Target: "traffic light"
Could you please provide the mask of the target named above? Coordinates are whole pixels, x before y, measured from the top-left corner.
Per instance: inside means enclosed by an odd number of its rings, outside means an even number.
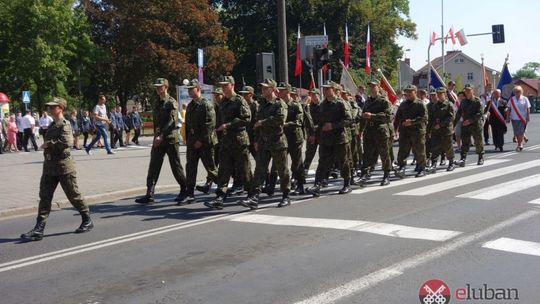
[[[505,41],[504,30],[504,26],[503,24],[499,24],[497,25],[492,25],[492,34],[493,42],[494,44],[499,43],[504,43]]]
[[[318,49],[314,49],[313,61],[313,65],[316,71],[320,69],[325,65],[329,63],[331,55],[333,54],[333,51],[327,48],[316,48]]]

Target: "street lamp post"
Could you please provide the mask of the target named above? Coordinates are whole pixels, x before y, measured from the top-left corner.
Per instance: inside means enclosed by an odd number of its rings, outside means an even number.
[[[497,72],[496,71],[492,71],[493,84],[492,87],[494,88],[496,87],[495,84],[496,86],[495,81]]]
[[[277,80],[284,82],[288,82],[288,76],[287,53],[287,43],[286,20],[286,9],[285,0],[277,0],[278,18],[278,38],[279,60],[279,79]]]

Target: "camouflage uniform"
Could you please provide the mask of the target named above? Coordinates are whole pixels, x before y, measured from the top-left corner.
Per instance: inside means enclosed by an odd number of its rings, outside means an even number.
[[[468,126],[462,125],[462,132],[461,136],[462,140],[461,151],[461,159],[463,162],[459,164],[463,166],[471,143],[471,136],[473,137],[476,150],[476,152],[479,156],[479,164],[483,164],[484,145],[483,136],[483,115],[482,104],[479,98],[475,96],[471,99],[466,99],[462,100],[455,116],[454,123],[455,125],[462,117],[464,122],[467,120],[471,122]],[[466,85],[465,88],[473,88],[471,86]]]
[[[433,104],[429,109],[428,131],[430,134],[432,148],[431,155],[432,168],[436,169],[437,163],[437,158],[441,155],[446,155],[450,161],[450,165],[453,165],[454,153],[452,143],[454,112],[452,104],[447,99]]]
[[[313,127],[311,128],[306,128],[307,138],[311,137],[311,136],[315,137],[315,142],[311,143],[307,140],[306,147],[304,163],[304,169],[309,170],[311,164],[317,150],[318,144],[319,133],[318,132],[318,127],[320,120],[321,113],[320,112],[320,104],[309,104],[308,108],[312,119]]]
[[[288,152],[291,157],[291,169],[292,177],[297,181],[299,185],[303,185],[305,182],[304,170],[302,156],[302,150],[304,139],[304,134],[302,129],[304,118],[303,108],[301,104],[291,99],[292,100],[286,101],[287,107],[287,116],[284,128],[284,132],[287,140]]]
[[[348,102],[350,103],[351,113],[352,118],[351,123],[350,129],[351,135],[350,149],[351,155],[351,169],[356,169],[360,168],[362,150],[360,136],[360,124],[361,120],[362,110],[358,105],[354,99],[349,99]]]

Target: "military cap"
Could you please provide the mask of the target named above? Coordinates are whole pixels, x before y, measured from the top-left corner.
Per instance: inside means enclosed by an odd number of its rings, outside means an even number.
[[[470,84],[466,84],[464,87],[464,89],[468,89],[473,90],[474,89],[474,85]]]
[[[235,82],[234,77],[232,76],[221,76],[219,83],[220,85],[227,84],[234,84]]]
[[[377,85],[378,87],[379,83],[379,82],[373,79],[374,80],[369,81],[368,85]]]
[[[252,93],[253,95],[254,91],[254,88],[250,86],[244,86],[241,91],[238,92],[243,94],[246,93]]]
[[[65,99],[58,97],[54,97],[52,101],[45,104],[48,106],[61,106],[64,110],[67,106],[67,103]]]
[[[198,80],[197,79],[193,79],[186,84],[186,88],[191,89],[191,88],[200,87],[200,84]]]
[[[216,87],[213,91],[212,93],[215,94],[219,94],[223,95],[223,92],[221,88],[220,87]]]
[[[316,94],[320,94],[320,93],[319,89],[315,88],[314,88],[310,90],[309,93]]]
[[[440,88],[437,88],[436,93],[446,93],[446,88],[442,87],[438,87]]]
[[[321,86],[327,88],[341,89],[339,84],[336,83],[330,80],[327,81]]]
[[[410,85],[406,86],[403,90],[404,91],[417,91],[417,87],[414,85]]]
[[[436,94],[436,90],[435,89],[431,89],[429,93],[431,95],[435,95]]]
[[[292,88],[290,84],[285,82],[280,82],[278,86],[277,85],[277,89],[282,90],[286,90],[284,89],[291,91]]]
[[[418,92],[421,93],[427,94],[427,90],[425,89],[419,89]],[[407,91],[406,89],[405,91]]]
[[[266,87],[276,88],[277,86],[277,82],[272,79],[266,79],[261,83],[260,84],[261,86]]]
[[[296,87],[291,87],[291,94],[296,94],[297,95],[298,94],[297,89]]]
[[[155,81],[154,86],[158,87],[160,86],[164,86],[164,85],[168,87],[169,87],[169,83],[167,79],[163,78],[159,78]]]
[[[456,83],[452,80],[451,79],[448,83],[448,85],[455,85]]]

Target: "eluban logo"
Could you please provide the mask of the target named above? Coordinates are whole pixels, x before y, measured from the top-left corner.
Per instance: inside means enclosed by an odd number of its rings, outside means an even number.
[[[447,284],[443,281],[438,279],[431,279],[421,285],[419,292],[419,299],[422,304],[446,304],[450,303],[451,293],[450,289]]]
[[[519,300],[518,290],[515,288],[490,288],[487,284],[483,284],[482,287],[476,288],[472,287],[468,282],[465,288],[460,288],[456,289],[455,294],[456,299],[461,300]]]

